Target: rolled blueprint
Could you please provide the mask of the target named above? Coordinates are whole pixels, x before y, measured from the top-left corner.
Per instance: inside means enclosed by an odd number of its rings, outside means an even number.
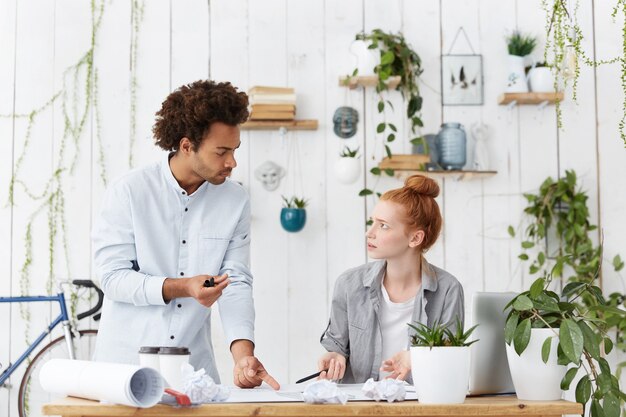
[[[52,359],[44,364],[40,373],[40,384],[45,391],[62,395],[78,397],[143,408],[151,407],[159,402],[163,394],[164,386],[163,380],[159,372],[151,368],[133,365],[75,360],[63,359]]]

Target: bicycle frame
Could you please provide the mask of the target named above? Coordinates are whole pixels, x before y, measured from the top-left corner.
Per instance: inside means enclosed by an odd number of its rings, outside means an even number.
[[[70,322],[64,295],[62,291],[54,296],[31,296],[9,297],[0,297],[0,303],[45,302],[58,302],[60,307],[60,313],[39,336],[13,364],[9,363],[9,367],[0,375],[0,388],[15,370],[37,347],[51,332],[60,322],[63,327],[65,339],[68,345],[68,350],[70,359],[75,359],[75,355],[71,339]]]

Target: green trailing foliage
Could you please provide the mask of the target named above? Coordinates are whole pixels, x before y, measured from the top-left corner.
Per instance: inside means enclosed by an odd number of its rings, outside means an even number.
[[[344,146],[344,147],[340,155],[341,157],[356,158],[358,154],[359,148],[359,147],[353,150],[348,147],[349,146]]]
[[[410,123],[411,144],[423,144],[426,153],[428,153],[427,145],[420,133],[420,128],[424,126],[421,117],[421,112],[423,101],[419,88],[419,77],[423,71],[421,59],[418,55],[406,41],[402,33],[387,33],[380,29],[375,29],[370,33],[358,33],[355,39],[370,42],[369,48],[380,50],[380,64],[375,67],[374,71],[378,77],[378,83],[375,89],[378,95],[377,112],[382,115],[383,121],[377,124],[376,133],[384,138],[382,142],[385,155],[390,158],[394,157],[389,144],[396,140],[397,128],[393,123],[388,123],[386,116],[387,109],[394,111],[393,103],[383,97],[383,92],[388,91],[387,83],[390,77],[400,76],[400,82],[396,89],[400,91],[406,105],[406,117]],[[383,174],[394,176],[394,170],[375,167],[370,170],[371,175],[379,176]],[[364,188],[359,192],[359,196],[378,195],[374,190],[375,186],[371,188]],[[358,76],[356,69],[351,76]]]

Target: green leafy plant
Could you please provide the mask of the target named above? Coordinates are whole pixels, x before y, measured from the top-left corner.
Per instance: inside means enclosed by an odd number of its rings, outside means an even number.
[[[435,322],[431,328],[421,323],[411,324],[407,325],[416,332],[411,337],[411,346],[418,347],[448,347],[458,347],[469,346],[479,340],[468,341],[469,337],[478,325],[476,325],[464,332],[459,318],[457,316],[456,323],[456,329],[453,333],[447,326]]]
[[[505,342],[513,347],[518,354],[523,353],[530,341],[532,328],[551,328],[554,334],[546,338],[542,346],[541,354],[543,362],[547,363],[550,354],[552,337],[558,337],[557,354],[558,365],[574,365],[566,373],[561,382],[561,389],[568,390],[572,381],[581,368],[586,373],[579,381],[575,389],[576,401],[585,406],[591,399],[591,417],[620,417],[620,401],[626,399],[626,395],[620,389],[618,380],[611,372],[610,366],[603,356],[612,350],[613,343],[607,334],[607,322],[599,317],[605,312],[625,316],[626,312],[608,305],[599,288],[593,282],[571,282],[564,287],[561,297],[549,289],[553,276],[550,274],[534,281],[529,290],[517,295],[506,307],[509,311],[505,328]],[[587,308],[576,301],[583,298],[594,299],[594,307]]]
[[[537,38],[529,34],[524,34],[518,31],[513,31],[511,35],[507,36],[506,39],[508,47],[508,54],[523,57],[530,54],[533,51],[537,44]]]
[[[290,198],[284,197],[286,196],[281,196],[283,200],[285,209],[286,208],[294,208],[303,209],[308,205],[308,201],[303,198],[298,198],[294,196]]]
[[[351,150],[348,146],[345,146],[342,151],[340,155],[341,157],[356,158],[358,154],[359,148],[358,146],[355,150]]]
[[[594,245],[589,234],[598,228],[590,222],[587,204],[588,195],[577,186],[577,176],[574,170],[566,170],[565,176],[556,180],[549,177],[542,183],[537,194],[528,193],[524,195],[528,203],[524,211],[529,222],[524,232],[521,244],[522,250],[519,259],[530,262],[529,271],[530,275],[537,274],[546,279],[549,271],[555,277],[563,279],[565,274],[567,282],[593,282],[602,262],[602,250],[600,245]],[[614,270],[619,271],[625,266],[619,255],[615,255],[613,262]],[[515,229],[509,225],[509,235],[515,236]]]
[[[420,94],[418,81],[421,74],[423,72],[421,58],[406,41],[402,33],[394,34],[385,32],[380,29],[375,29],[370,33],[358,33],[355,39],[370,42],[369,49],[378,49],[380,53],[380,64],[375,67],[374,71],[378,76],[378,82],[376,89],[379,99],[377,105],[377,112],[383,116],[383,121],[377,124],[376,132],[384,137],[383,145],[387,157],[391,158],[392,154],[389,144],[396,140],[397,128],[393,123],[388,123],[386,117],[387,108],[394,110],[392,103],[384,98],[382,93],[387,90],[387,82],[391,76],[400,76],[400,82],[395,89],[401,92],[406,105],[406,116],[410,122],[411,128],[410,132],[413,137],[410,141],[414,144],[423,144],[426,153],[428,153],[427,145],[419,131],[423,125],[421,114],[423,99]],[[394,171],[390,169],[384,171],[376,167],[369,171],[374,175],[380,176],[383,172],[390,176],[394,176]],[[367,196],[375,193],[373,189],[365,188],[359,192],[359,196]],[[353,76],[358,75],[355,70]]]

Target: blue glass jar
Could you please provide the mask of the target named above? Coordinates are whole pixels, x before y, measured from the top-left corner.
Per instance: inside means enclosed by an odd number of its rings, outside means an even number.
[[[439,164],[444,170],[461,170],[466,163],[466,135],[463,126],[459,123],[445,123],[441,125],[441,129],[437,135],[436,141]]]

